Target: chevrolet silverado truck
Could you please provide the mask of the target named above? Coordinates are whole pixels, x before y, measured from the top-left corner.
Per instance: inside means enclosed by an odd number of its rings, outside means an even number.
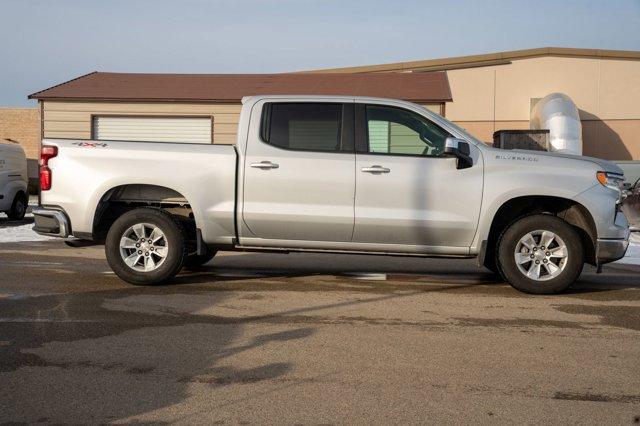
[[[579,277],[585,263],[599,266],[623,257],[628,246],[629,226],[620,208],[624,172],[615,164],[600,159],[535,151],[497,149],[486,145],[457,125],[419,105],[397,100],[359,97],[293,96],[255,96],[244,98],[235,145],[45,139],[42,148],[40,205],[34,212],[37,233],[104,242],[107,261],[118,277],[134,285],[150,285],[170,281],[183,267],[194,268],[211,260],[218,250],[301,251],[464,258],[477,257],[479,264],[497,273],[519,291],[544,295],[563,291]]]

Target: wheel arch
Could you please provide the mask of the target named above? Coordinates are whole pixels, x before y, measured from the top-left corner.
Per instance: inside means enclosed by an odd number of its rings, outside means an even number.
[[[109,228],[117,218],[126,212],[139,207],[154,207],[168,212],[174,215],[181,216],[186,220],[192,221],[197,228],[199,222],[198,215],[194,210],[190,200],[177,190],[166,186],[146,183],[126,183],[111,187],[102,193],[95,205],[92,223],[92,237],[96,240],[103,240]]]
[[[521,196],[512,198],[502,203],[493,216],[486,240],[486,252],[484,256],[484,263],[491,262],[494,257],[498,240],[503,231],[512,223],[519,218],[531,214],[537,214],[541,213],[554,215],[564,220],[574,227],[580,236],[585,250],[585,260],[592,265],[596,263],[595,249],[596,245],[597,233],[595,222],[587,208],[574,200],[557,196],[533,195],[531,196]]]

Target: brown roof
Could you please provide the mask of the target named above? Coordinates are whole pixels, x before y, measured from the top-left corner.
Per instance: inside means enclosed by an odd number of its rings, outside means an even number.
[[[544,47],[538,48],[500,52],[485,54],[402,62],[394,63],[315,70],[306,72],[319,73],[365,73],[411,71],[438,71],[507,64],[511,63],[511,61],[525,59],[548,56],[599,59],[630,60],[640,60],[640,51],[609,50],[572,48]]]
[[[452,100],[451,93],[446,73],[442,72],[411,74],[407,73],[367,74],[254,74],[145,74],[94,72],[30,95],[30,99],[141,101],[167,101],[190,102],[216,101],[221,102],[239,102],[242,97],[253,95],[332,95],[365,96],[393,98],[417,102],[440,102]]]

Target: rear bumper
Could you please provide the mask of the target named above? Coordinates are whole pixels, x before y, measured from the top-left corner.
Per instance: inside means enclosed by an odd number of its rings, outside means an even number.
[[[68,237],[71,233],[70,223],[68,218],[64,212],[59,210],[55,210],[38,207],[33,209],[35,224],[32,230],[41,235],[54,236],[63,238]]]

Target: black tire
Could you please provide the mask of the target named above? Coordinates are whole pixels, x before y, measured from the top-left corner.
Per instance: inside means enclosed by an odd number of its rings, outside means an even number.
[[[173,278],[181,269],[187,256],[187,249],[182,226],[179,221],[163,210],[151,208],[138,208],[125,213],[119,217],[109,229],[105,243],[105,252],[108,263],[117,276],[126,282],[135,285],[155,285],[164,283]],[[120,241],[127,229],[139,223],[147,223],[158,227],[164,234],[168,247],[165,259],[156,269],[147,272],[135,270],[126,264],[120,252]]]
[[[18,192],[14,198],[11,208],[7,213],[8,218],[11,220],[21,220],[24,218],[28,205],[28,201],[26,195],[22,192]]]
[[[518,219],[505,229],[499,239],[496,256],[496,262],[502,276],[516,289],[523,292],[533,294],[555,294],[565,290],[576,281],[582,270],[584,263],[584,250],[580,236],[572,226],[558,217],[546,214],[536,214]],[[550,231],[557,235],[564,243],[568,252],[564,266],[556,277],[550,278],[550,270],[545,267],[540,269],[547,274],[547,279],[542,275],[543,280],[538,280],[527,277],[525,273],[521,271],[516,262],[516,248],[521,238],[530,233],[534,233],[538,231]],[[537,253],[542,256],[541,245],[535,244],[536,251],[525,252],[526,255]]]
[[[206,253],[201,255],[192,254],[194,255],[188,255],[185,260],[183,268],[190,270],[196,270],[198,269],[211,260],[212,260],[217,253],[217,250],[207,247],[205,248]]]

